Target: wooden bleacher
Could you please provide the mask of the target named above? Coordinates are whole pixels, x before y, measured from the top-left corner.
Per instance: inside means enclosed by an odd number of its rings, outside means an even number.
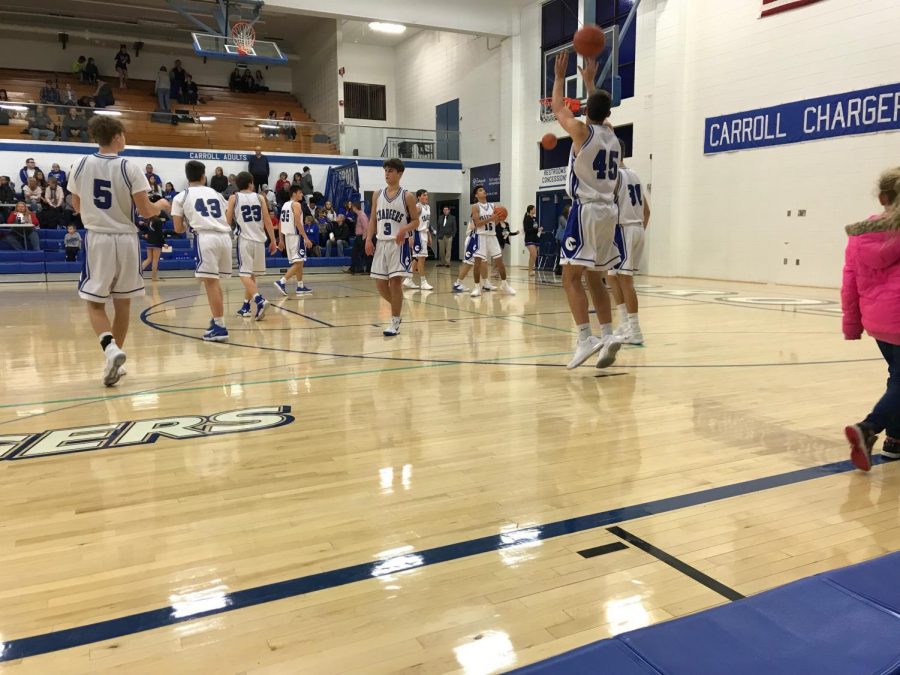
[[[291,94],[282,92],[249,93],[231,93],[227,87],[199,85],[199,97],[208,103],[194,106],[173,102],[173,109],[189,109],[193,114],[217,116],[217,121],[208,123],[181,123],[177,125],[152,122],[150,117],[156,106],[153,81],[129,79],[128,89],[118,89],[118,77],[106,76],[117,102],[108,109],[123,111],[123,120],[128,128],[127,137],[129,145],[137,145],[195,149],[222,149],[250,151],[258,145],[265,151],[335,155],[339,152],[333,143],[316,142],[315,137],[324,135],[321,129]],[[57,78],[63,94],[67,83],[71,86],[76,98],[93,95],[96,86],[80,84],[70,73],[56,74],[39,71],[0,69],[0,88],[6,89],[11,103],[39,103],[40,90],[48,78]],[[286,111],[291,113],[297,126],[297,137],[293,142],[280,133],[276,138],[265,137],[257,125],[273,108],[281,118]],[[30,138],[22,132],[26,125],[25,119],[11,119],[9,126],[0,126],[0,138],[22,140]],[[48,108],[51,118],[58,120],[57,112]]]

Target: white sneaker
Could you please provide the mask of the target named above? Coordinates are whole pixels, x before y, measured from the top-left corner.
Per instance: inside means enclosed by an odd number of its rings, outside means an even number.
[[[422,280],[420,287],[421,290],[433,290],[433,286],[429,284],[426,280]]]
[[[390,327],[383,331],[383,335],[386,337],[390,337],[398,335],[400,330],[401,319],[392,319]]]
[[[600,350],[598,360],[596,364],[596,368],[601,369],[611,366],[615,361],[617,353],[622,345],[621,339],[613,335],[602,338],[602,346]]]
[[[629,334],[630,330],[629,326],[627,321],[623,321],[617,326],[613,333],[614,336],[621,337],[625,337]]]
[[[482,294],[482,289],[480,285],[476,285],[470,294],[470,297],[480,297]]]
[[[624,344],[633,345],[641,345],[645,342],[642,334],[639,330],[638,332],[629,333],[624,337],[623,342]]]
[[[123,377],[127,375],[127,371],[125,367],[126,366],[120,366],[119,369],[119,378]]]
[[[483,285],[483,290],[486,291],[493,291],[497,290],[497,287],[490,283],[490,281],[485,281]]]
[[[508,282],[504,280],[501,284],[500,289],[503,292],[510,295],[516,295],[516,291],[512,288]]]
[[[453,284],[452,291],[455,293],[463,293],[468,292],[472,290],[457,281]]]
[[[604,345],[604,341],[595,336],[591,336],[583,340],[579,339],[576,343],[576,350],[571,360],[567,363],[566,368],[571,370],[580,366],[589,358],[600,350]]]
[[[103,382],[105,386],[110,387],[117,383],[121,377],[120,370],[127,358],[125,353],[112,341],[104,351],[105,363],[103,374]]]
[[[410,289],[414,289],[419,287],[413,283],[410,277],[407,277],[404,281],[402,285],[405,288]]]

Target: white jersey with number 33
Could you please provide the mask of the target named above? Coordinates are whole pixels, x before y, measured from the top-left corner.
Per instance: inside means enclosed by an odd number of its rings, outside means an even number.
[[[614,203],[620,155],[620,143],[613,130],[607,126],[593,124],[588,126],[589,134],[577,156],[571,151],[567,177],[567,192],[569,197],[580,202],[598,202],[610,204]]]

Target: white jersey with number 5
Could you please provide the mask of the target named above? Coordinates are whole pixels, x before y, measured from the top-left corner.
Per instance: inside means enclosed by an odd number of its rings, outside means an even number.
[[[266,235],[263,220],[263,214],[260,195],[252,192],[237,192],[235,199],[234,217],[236,224],[236,234],[243,239],[256,242],[266,242]]]
[[[490,222],[484,225],[480,225],[476,227],[475,234],[482,236],[496,236],[496,232],[495,229],[496,223]],[[494,207],[492,203],[486,202],[484,203],[476,202],[478,209],[478,216],[481,218],[488,218],[492,216],[494,211]]]
[[[644,215],[644,198],[640,179],[634,171],[623,167],[618,171],[621,178],[618,194],[619,225],[643,225]]]
[[[395,239],[401,228],[411,221],[407,208],[406,199],[407,190],[400,188],[392,200],[387,195],[388,189],[384,188],[377,196],[375,209],[376,227],[376,237],[380,240],[388,240]]]
[[[95,153],[81,159],[77,164],[68,185],[70,191],[80,198],[81,215],[86,230],[115,234],[129,234],[137,232],[135,221],[136,213],[131,195],[149,191],[149,184],[142,169],[135,163],[119,156]]]
[[[598,202],[612,204],[615,197],[620,151],[620,143],[613,130],[607,126],[593,124],[588,126],[589,134],[576,157],[573,150],[570,154],[567,178],[567,192],[569,197],[580,202]]]
[[[226,205],[220,193],[207,186],[191,186],[175,197],[172,204],[172,216],[183,216],[185,224],[195,231],[220,232],[230,234],[232,229],[225,220]]]

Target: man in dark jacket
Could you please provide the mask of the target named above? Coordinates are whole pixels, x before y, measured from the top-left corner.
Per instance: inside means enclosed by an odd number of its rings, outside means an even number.
[[[262,154],[261,147],[257,146],[255,150],[255,155],[251,157],[248,162],[248,171],[253,177],[255,188],[259,191],[262,185],[267,185],[269,181],[269,175],[270,171],[268,159]]]
[[[304,200],[308,202],[309,198],[314,193],[314,186],[309,166],[304,166],[300,183]]]
[[[437,218],[438,258],[437,267],[450,267],[453,240],[458,229],[457,220],[450,212],[449,207],[443,207],[441,215]]]

